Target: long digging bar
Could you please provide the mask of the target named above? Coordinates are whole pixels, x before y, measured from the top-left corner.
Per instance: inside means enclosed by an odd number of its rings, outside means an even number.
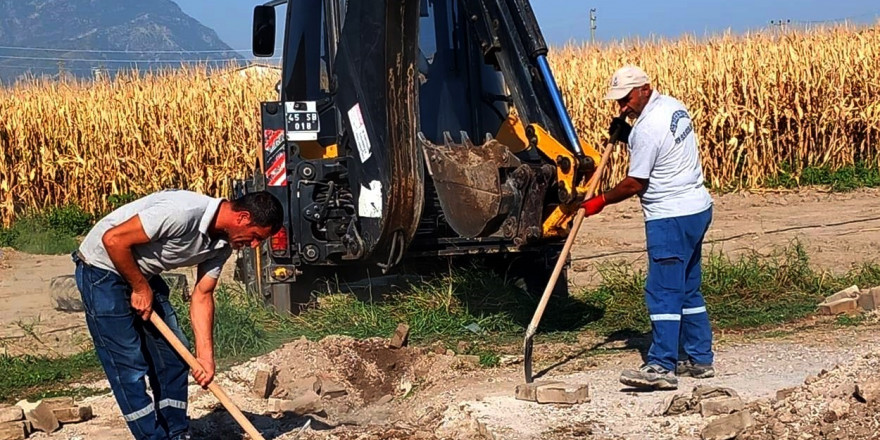
[[[580,207],[573,221],[572,227],[562,249],[549,281],[543,293],[534,315],[527,329],[524,341],[524,366],[526,383],[533,383],[532,361],[533,339],[549,299],[564,266],[568,255],[585,215],[584,209]],[[592,197],[598,188],[602,175],[613,147],[616,143],[620,133],[619,128],[611,137],[603,152],[600,162],[588,186],[586,197]]]
[[[219,400],[236,421],[253,440],[265,440],[263,436],[257,430],[232,401],[222,388],[216,382],[212,381],[207,387]],[[174,349],[184,358],[187,363],[194,371],[202,368],[200,364],[161,318],[156,313],[152,313],[150,321],[155,326]]]

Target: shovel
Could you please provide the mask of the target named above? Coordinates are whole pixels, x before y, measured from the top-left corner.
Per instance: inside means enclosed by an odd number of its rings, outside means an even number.
[[[564,266],[568,255],[585,215],[584,207],[580,207],[574,219],[571,230],[565,242],[556,264],[533,317],[527,329],[524,342],[524,363],[526,383],[533,383],[532,361],[533,339],[549,299]],[[586,197],[589,198],[595,195],[613,146],[617,143],[620,133],[619,128],[612,135],[604,150],[598,167],[588,185]]]
[[[219,400],[236,421],[253,440],[264,440],[264,438],[244,415],[240,410],[232,401],[222,388],[213,380],[207,387]],[[152,313],[150,317],[150,321],[159,331],[169,343],[184,359],[192,370],[203,368],[196,359],[182,343],[162,319],[156,313]]]

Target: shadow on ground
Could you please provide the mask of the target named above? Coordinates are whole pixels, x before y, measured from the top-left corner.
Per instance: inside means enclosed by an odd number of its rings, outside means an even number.
[[[566,356],[553,364],[535,373],[534,377],[537,379],[589,353],[600,350],[608,352],[637,350],[639,352],[643,362],[647,360],[647,354],[651,344],[651,334],[630,330],[616,331],[606,336],[604,340],[588,347],[583,348],[577,352]]]
[[[329,430],[335,427],[309,416],[298,416],[288,413],[283,413],[276,416],[272,415],[265,415],[243,412],[245,416],[263,436],[266,440],[270,440],[300,430],[308,423],[308,430]],[[218,408],[210,413],[191,421],[191,430],[194,438],[224,440],[245,437],[245,431],[224,408]]]

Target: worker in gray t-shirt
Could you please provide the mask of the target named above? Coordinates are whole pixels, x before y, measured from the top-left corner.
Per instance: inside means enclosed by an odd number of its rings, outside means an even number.
[[[639,196],[644,215],[648,258],[648,270],[645,287],[645,299],[652,327],[652,344],[648,352],[646,362],[639,370],[623,370],[619,381],[634,388],[676,390],[679,376],[709,378],[715,375],[711,327],[701,288],[701,246],[712,219],[713,200],[705,186],[696,133],[689,112],[680,101],[652,89],[648,75],[636,66],[624,66],[614,73],[606,99],[616,101],[623,116],[613,119],[609,132],[619,131],[628,146],[630,163],[626,178],[606,192],[584,202],[585,216],[597,215],[606,205],[617,203],[635,195]],[[626,121],[627,115],[636,119],[631,127]],[[687,358],[679,359],[679,346],[685,353]]]
[[[191,317],[196,356],[202,368],[192,372],[196,382],[205,388],[214,378],[213,330],[214,292],[224,263],[235,249],[256,245],[276,233],[283,224],[283,209],[279,201],[268,192],[254,192],[230,201],[181,190],[165,190],[147,196],[119,208],[99,221],[72,256],[76,266],[76,281],[82,296],[88,327],[98,355],[125,421],[136,439],[188,439],[187,398],[187,366],[149,321],[151,313],[157,313],[182,341],[188,345],[168,298],[169,288],[158,274],[175,268],[197,266],[197,278],[191,298]],[[147,379],[153,392],[153,399],[146,393]]]

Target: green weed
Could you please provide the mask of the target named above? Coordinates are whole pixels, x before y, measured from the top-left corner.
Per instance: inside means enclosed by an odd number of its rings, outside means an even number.
[[[828,186],[833,191],[843,192],[865,187],[880,187],[880,170],[877,166],[863,162],[859,162],[853,165],[833,169],[827,166],[815,167],[806,167],[796,172],[794,167],[789,164],[782,164],[782,171],[776,176],[767,180],[763,186],[770,187],[795,188],[803,186],[811,186],[815,185]]]
[[[35,390],[51,390],[61,388],[66,384],[74,380],[78,380],[86,374],[100,369],[97,357],[93,351],[88,351],[69,357],[57,359],[53,358],[30,356],[13,357],[0,354],[0,371],[4,371],[0,378],[0,401],[10,401],[27,396],[36,394]]]

